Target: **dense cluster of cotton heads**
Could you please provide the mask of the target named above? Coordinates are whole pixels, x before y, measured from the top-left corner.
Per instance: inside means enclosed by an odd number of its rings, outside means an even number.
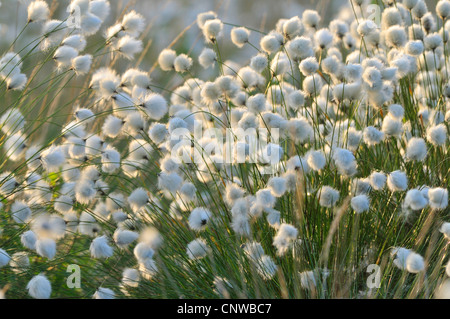
[[[162,73],[183,80],[174,87],[162,88],[149,73],[133,63],[144,51],[143,33],[148,25],[141,14],[129,9],[111,26],[102,25],[110,15],[110,2],[105,0],[72,0],[62,21],[52,18],[46,1],[33,1],[28,7],[28,23],[42,30],[38,49],[49,56],[56,75],[84,82],[86,90],[71,106],[70,116],[50,142],[33,136],[47,133],[27,129],[40,120],[16,104],[0,112],[1,146],[5,162],[0,169],[0,207],[9,226],[19,230],[16,247],[6,243],[0,247],[0,268],[10,267],[16,274],[31,275],[25,288],[32,298],[50,298],[52,267],[34,273],[34,264],[51,263],[76,246],[95,268],[112,259],[118,264],[106,286],[100,277],[89,294],[98,300],[133,296],[136,290],[173,281],[170,272],[200,274],[218,297],[243,296],[239,286],[253,283],[252,278],[232,277],[228,270],[243,269],[268,285],[289,275],[306,294],[316,294],[323,281],[352,271],[353,267],[327,269],[333,232],[352,231],[368,223],[375,242],[398,230],[393,222],[403,223],[401,227],[415,227],[412,221],[443,216],[448,209],[448,123],[450,116],[450,85],[448,81],[448,43],[450,1],[438,1],[437,16],[430,13],[423,1],[386,2],[379,24],[365,19],[366,1],[352,1],[327,25],[313,9],[279,20],[274,29],[263,32],[227,24],[213,11],[198,14],[196,27],[203,40],[201,52],[196,58],[171,45],[154,58]],[[424,247],[398,237],[389,251],[387,238],[379,248],[372,243],[361,243],[361,263],[379,263],[381,256],[391,256],[391,266],[418,276],[430,266],[424,255]],[[11,90],[27,92],[28,75],[24,74],[22,57],[9,51],[0,57],[0,94],[12,94]],[[229,40],[236,50],[249,47],[256,53],[242,65],[226,59],[220,45]],[[103,34],[102,48],[95,51],[87,44],[95,33]],[[450,227],[446,221],[439,229],[443,238],[450,239]],[[200,68],[213,70],[214,75],[202,79]],[[432,230],[410,229],[424,238]],[[129,65],[124,69],[115,66],[117,59]],[[79,19],[80,27],[68,22]],[[342,217],[347,224],[339,226]]]

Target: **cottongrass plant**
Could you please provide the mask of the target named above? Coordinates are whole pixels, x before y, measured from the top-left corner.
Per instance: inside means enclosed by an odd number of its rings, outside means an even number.
[[[1,199],[0,296],[10,298],[388,298],[450,298],[448,247],[450,235],[448,199],[449,172],[448,139],[450,107],[449,59],[450,1],[439,0],[434,16],[422,0],[383,1],[380,26],[366,19],[367,1],[353,1],[327,26],[316,11],[308,10],[280,20],[269,33],[224,22],[213,12],[200,13],[197,18],[198,33],[204,40],[204,48],[198,58],[176,49],[176,40],[154,60],[167,77],[179,80],[175,86],[152,80],[152,72],[139,69],[146,45],[143,41],[146,22],[142,16],[128,7],[111,27],[103,24],[110,15],[110,2],[105,0],[72,0],[62,21],[53,16],[55,10],[44,1],[33,1],[28,7],[27,28],[41,29],[41,35],[20,51],[13,45],[0,56],[1,131],[0,192]],[[221,47],[229,40],[237,50],[247,47],[255,52],[243,66],[228,60]],[[79,287],[70,286],[69,265],[79,265],[81,279]],[[214,75],[203,79],[196,75],[203,68],[213,69]],[[238,138],[238,130],[250,132],[244,139]],[[254,140],[265,141],[255,149],[250,146]],[[377,271],[373,277],[367,272],[371,264]],[[96,33],[104,35],[101,41],[91,40]],[[77,18],[81,28],[72,25]],[[128,65],[121,69],[117,61]],[[230,135],[231,143],[223,144]]]

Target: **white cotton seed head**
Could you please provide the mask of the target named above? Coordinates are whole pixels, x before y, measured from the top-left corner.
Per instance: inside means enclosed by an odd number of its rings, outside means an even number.
[[[322,151],[316,151],[312,150],[307,153],[305,157],[306,157],[307,163],[310,168],[315,171],[319,171],[324,168],[326,163],[326,159]]]
[[[241,246],[246,254],[252,259],[252,260],[257,261],[265,255],[263,248],[260,243],[256,242],[249,242],[251,243],[246,243]]]
[[[334,206],[339,199],[339,192],[331,187],[329,186],[322,186],[317,193],[317,195],[319,198],[319,202],[320,206],[330,208]]]
[[[255,95],[250,97],[247,101],[247,108],[252,112],[256,114],[264,112],[267,108],[267,103],[266,98],[263,94],[259,93]]]
[[[93,0],[89,2],[89,12],[94,15],[98,17],[101,21],[105,21],[105,19],[109,16],[111,9],[109,1],[105,0]]]
[[[406,259],[406,270],[411,273],[418,273],[424,270],[425,269],[425,265],[423,257],[417,253],[411,252]]]
[[[275,205],[276,199],[272,194],[271,190],[267,188],[266,189],[262,189],[256,192],[256,200],[258,204],[259,205],[263,207],[267,207],[271,208]]]
[[[422,209],[426,206],[428,202],[426,198],[425,198],[420,190],[416,189],[411,189],[406,193],[405,200],[405,205],[413,210],[420,210]]]
[[[424,14],[424,15],[421,19],[421,23],[423,28],[427,34],[433,31],[435,31],[436,27],[436,23],[435,18],[431,12],[428,12]]]
[[[169,192],[174,194],[181,187],[182,183],[182,178],[176,173],[171,173],[161,172],[158,177],[158,188],[162,190],[165,190]]]
[[[107,258],[111,257],[113,254],[113,249],[109,244],[108,240],[106,236],[102,236],[100,237],[96,237],[92,242],[90,246],[90,253],[92,257],[96,259]]]
[[[72,209],[73,205],[73,201],[71,197],[70,196],[62,195],[55,199],[54,204],[54,209],[58,212],[62,214],[69,212]]]
[[[277,249],[277,253],[279,256],[283,256],[288,250],[291,246],[293,242],[296,238],[298,233],[298,231],[294,226],[287,224],[284,223],[280,225],[280,226],[277,233],[274,237],[273,244]]]
[[[367,194],[369,193],[370,189],[370,185],[369,178],[355,178],[357,179],[353,179],[351,185],[351,192],[356,195]]]
[[[444,20],[450,16],[450,2],[447,0],[441,0],[437,3],[436,8],[436,12],[439,17]]]
[[[235,200],[233,205],[231,209],[232,216],[239,216],[237,215],[246,216],[249,214],[249,201],[245,198],[239,198]]]
[[[251,58],[250,64],[251,68],[257,72],[260,73],[268,67],[268,60],[266,56],[262,54],[259,54]]]
[[[418,2],[418,0],[403,0],[402,3],[405,7],[406,9],[411,10],[415,7]]]
[[[160,66],[163,71],[169,71],[174,69],[174,64],[175,60],[177,57],[177,55],[175,51],[170,49],[165,49],[159,54],[158,61],[158,62]]]
[[[212,11],[207,11],[209,12],[204,12],[197,15],[197,24],[200,29],[202,29],[203,28],[205,23],[209,20],[215,19],[217,18],[217,14],[216,13]]]
[[[340,173],[341,174],[346,176],[350,176],[355,174],[356,172],[357,163],[356,162],[355,157],[352,152],[346,149],[339,148],[334,150],[333,155],[334,162]]]
[[[31,250],[35,250],[36,248],[37,235],[32,231],[30,230],[25,232],[21,235],[21,242],[23,246]]]
[[[150,126],[149,131],[149,136],[152,141],[156,144],[158,145],[164,141],[168,134],[168,132],[167,128],[165,124],[158,123],[154,123]]]
[[[432,34],[428,34],[424,39],[424,44],[426,49],[432,51],[434,51],[439,47],[443,45],[443,42],[442,33],[434,33]]]
[[[436,188],[432,188],[428,190],[429,203],[432,209],[444,209],[447,207],[448,203],[448,190],[444,188],[438,188],[440,187]]]
[[[72,47],[78,51],[79,52],[83,51],[85,48],[87,43],[85,38],[83,35],[77,34],[75,35],[73,35],[69,36],[63,40],[62,45],[66,45]]]
[[[211,212],[207,209],[202,207],[197,207],[191,211],[191,213],[189,217],[189,227],[194,230],[199,231],[205,229],[211,216]]]
[[[283,23],[283,33],[286,37],[290,39],[296,36],[300,35],[304,32],[304,28],[300,18],[298,16],[294,16]]]
[[[297,110],[304,105],[305,101],[305,96],[303,92],[299,90],[295,90],[288,94],[286,102],[288,107],[295,111]]]
[[[3,249],[0,249],[0,268],[1,268],[5,266],[9,263],[11,258],[10,257],[8,253]]]
[[[102,153],[101,159],[102,163],[102,171],[108,173],[113,173],[117,171],[120,167],[121,157],[120,153],[114,148],[110,146],[108,146]]]
[[[4,195],[5,196],[10,196],[19,185],[17,182],[16,178],[11,174],[12,173],[7,171],[0,174],[0,182],[1,180],[0,189],[0,194]]]
[[[100,18],[95,15],[88,12],[86,14],[82,15],[81,19],[80,26],[81,31],[84,36],[89,36],[93,35],[98,32],[101,26],[102,22]]]
[[[142,208],[143,207],[148,203],[149,199],[149,197],[146,190],[142,188],[137,188],[130,194],[128,198],[128,202],[130,205],[131,209],[135,212]]]
[[[49,299],[52,291],[51,284],[50,282],[45,275],[41,274],[36,276],[35,276],[28,282],[27,287],[26,287],[30,296],[36,299]]]
[[[72,47],[67,45],[66,45],[59,47],[55,52],[53,58],[58,64],[59,67],[66,67],[70,65],[72,60],[78,56],[78,51]]]
[[[151,280],[155,275],[158,271],[158,267],[156,265],[155,261],[152,259],[147,258],[144,262],[139,263],[139,269],[141,277],[147,280]]]
[[[24,117],[19,110],[15,108],[12,108],[4,112],[0,119],[0,126],[2,131],[6,134],[13,134],[20,131],[24,128],[25,124],[25,119]]]
[[[369,90],[372,91],[379,91],[381,88],[383,83],[382,82],[382,76],[380,70],[379,71],[376,67],[370,66],[364,70],[363,77],[364,82],[367,84]]]
[[[88,12],[89,8],[89,0],[72,0],[69,5],[67,9],[67,11],[71,13],[72,14],[74,14],[76,11],[82,15],[84,15]]]
[[[363,194],[364,195],[359,195],[352,198],[350,203],[353,210],[358,214],[369,210],[370,206],[370,202],[368,196]]]
[[[443,233],[444,237],[448,240],[450,240],[450,223],[448,222],[444,222],[441,226],[439,231],[442,233]]]
[[[210,251],[210,249],[204,239],[199,238],[192,241],[187,245],[187,254],[190,259],[200,259],[206,256]]]
[[[403,191],[407,189],[408,180],[406,174],[403,172],[398,170],[393,172],[392,172],[388,175],[387,179],[387,183],[388,187],[391,192],[399,191]]]
[[[185,182],[181,187],[179,191],[180,193],[181,199],[182,197],[183,201],[190,202],[195,200],[197,195],[196,194],[197,190],[194,184],[193,184],[189,182]]]
[[[140,236],[140,240],[141,242],[145,242],[148,244],[155,250],[161,246],[163,242],[163,238],[157,229],[153,227],[148,227],[141,231]]]
[[[64,164],[65,158],[64,152],[62,151],[61,147],[55,146],[53,145],[41,152],[41,156],[40,157],[42,164],[44,168],[47,172],[54,172],[58,170]]]
[[[91,202],[94,198],[96,194],[96,191],[94,187],[94,183],[90,180],[86,179],[82,179],[76,182],[75,191],[75,197],[78,202],[82,204],[87,204]]]
[[[206,69],[209,68],[214,65],[214,64],[216,60],[217,59],[216,54],[213,49],[208,48],[204,48],[199,56],[199,58],[198,59],[201,66]]]
[[[342,65],[338,59],[338,58],[333,55],[334,56],[329,56],[326,58],[322,60],[322,68],[323,72],[331,76],[336,76],[342,69]]]
[[[44,1],[38,0],[40,1],[34,1],[30,3],[27,10],[28,10],[28,22],[38,22],[47,20],[49,18],[50,12],[48,4]]]
[[[318,70],[319,65],[315,57],[310,57],[301,61],[299,68],[303,75],[306,76],[312,75],[314,73]]]
[[[41,256],[49,259],[53,259],[56,254],[56,243],[53,239],[49,238],[41,238],[36,241],[36,252]]]
[[[375,190],[382,190],[385,186],[387,178],[385,174],[382,172],[371,172],[373,173],[369,176],[369,180],[371,187]]]
[[[312,47],[312,43],[310,38],[303,36],[299,37],[297,37],[290,41],[286,44],[286,49],[289,54],[289,57],[295,60],[299,60],[314,56],[314,51]]]
[[[302,117],[298,118],[296,118],[290,119],[287,125],[287,129],[289,136],[294,142],[299,143],[303,143],[309,141],[313,136],[314,132],[312,127],[306,118]]]
[[[384,133],[381,131],[372,126],[371,126],[364,128],[363,135],[363,139],[366,144],[370,146],[376,145],[377,144],[381,142],[384,138]]]
[[[113,138],[117,137],[121,131],[122,128],[124,124],[122,119],[116,117],[112,115],[108,115],[102,127],[102,131],[105,136]]]
[[[145,21],[144,17],[140,14],[133,10],[125,15],[122,20],[122,29],[126,32],[133,35],[137,35],[141,33],[144,30],[145,26]]]
[[[373,33],[377,28],[377,26],[374,21],[370,20],[363,20],[358,24],[357,29],[358,34],[362,37],[366,37]]]
[[[257,272],[261,275],[264,280],[268,280],[272,279],[275,275],[277,271],[277,266],[274,262],[270,256],[264,255],[264,256],[260,258],[257,262]]]
[[[116,244],[121,248],[125,248],[133,242],[138,239],[139,235],[139,234],[133,231],[118,228],[114,233],[113,238]]]
[[[294,240],[297,238],[298,232],[297,228],[289,224],[284,223],[282,224],[281,224],[276,236],[278,236],[283,237],[289,240]]]
[[[425,142],[424,139],[420,138],[412,137],[408,142],[406,150],[406,155],[407,159],[417,161],[423,161],[425,158],[427,154],[427,147]]]
[[[120,40],[118,41],[116,50],[126,58],[130,60],[132,60],[136,54],[141,52],[143,49],[143,42],[128,35],[123,36],[125,37],[120,38]]]
[[[83,211],[79,219],[78,230],[81,234],[86,235],[93,237],[96,236],[99,231],[99,227],[94,216],[93,216],[89,213],[87,211]]]
[[[12,216],[15,222],[21,224],[27,222],[31,216],[32,212],[28,205],[23,201],[18,200],[14,202],[11,206],[11,210]]]
[[[382,127],[381,129],[384,134],[388,136],[393,136],[395,137],[400,136],[403,131],[403,125],[401,121],[396,119],[389,115],[383,119]]]
[[[157,121],[161,119],[166,115],[168,111],[168,107],[167,102],[164,97],[159,94],[155,93],[149,93],[145,98],[143,103],[144,111],[150,118]]]
[[[71,65],[73,69],[77,75],[83,75],[88,73],[91,67],[93,57],[90,54],[79,56],[73,59],[72,58],[72,63]]]
[[[95,119],[95,115],[92,111],[92,110],[84,108],[77,108],[74,113],[74,115],[77,121],[80,122],[90,123],[91,122]]]
[[[10,76],[15,74],[19,74],[21,69],[23,65],[20,55],[14,52],[9,52],[5,54],[0,58],[0,75],[4,76],[5,77]]]
[[[207,42],[211,42],[214,43],[219,36],[221,36],[222,31],[223,27],[223,23],[218,19],[210,19],[205,22],[202,29],[204,35],[207,41]]]
[[[286,55],[282,52],[278,52],[273,59],[270,68],[272,71],[274,75],[276,75],[280,76],[285,74],[290,71],[290,66],[289,61]],[[269,90],[268,95],[272,95],[273,91]],[[275,93],[276,92],[280,89],[277,86]]]
[[[7,136],[5,141],[4,144],[4,148],[8,157],[11,161],[17,161],[22,158],[25,154],[27,147],[25,138],[22,134],[18,133],[20,134],[16,134],[8,136]]]
[[[399,9],[395,7],[389,7],[384,10],[382,14],[382,18],[381,25],[383,30],[385,30],[393,26],[397,26],[401,25],[403,21],[401,13]]]
[[[315,41],[320,50],[323,50],[329,47],[331,44],[333,40],[333,36],[331,32],[326,28],[324,28],[317,31],[314,36]]]
[[[406,261],[409,255],[412,253],[411,250],[401,247],[394,247],[391,251],[390,253],[393,258],[395,258],[394,261],[394,265],[400,269],[403,270],[407,269],[406,268]]]
[[[293,156],[287,161],[286,165],[286,169],[293,172],[298,171],[303,172],[301,173],[308,174],[310,171],[310,167],[306,159],[305,158],[301,158],[298,156]],[[288,183],[289,185],[289,179],[288,181],[289,177],[287,180],[286,178],[287,185],[287,189],[290,189]]]
[[[316,74],[312,74],[314,75],[307,76],[304,80],[303,85],[303,90],[307,93],[312,96],[315,96],[319,94],[323,86],[323,81],[321,77]]]
[[[393,47],[399,48],[403,47],[406,43],[407,39],[407,36],[404,27],[403,27],[396,25],[395,26],[391,26],[387,31],[386,29],[386,40],[387,44]]]
[[[225,201],[228,205],[233,206],[234,206],[237,200],[241,199],[244,195],[245,194],[245,190],[235,183],[228,183],[225,188]]]
[[[82,170],[80,181],[83,180],[88,180],[92,182],[93,182],[97,181],[100,177],[100,173],[96,166],[91,165],[84,168]],[[75,189],[76,191],[76,186]]]
[[[180,54],[180,55],[176,57],[173,63],[174,64],[174,68],[176,72],[183,73],[188,71],[191,69],[193,62],[191,58],[185,54]]]
[[[93,298],[96,299],[107,299],[105,300],[111,299],[115,299],[115,295],[114,291],[108,288],[105,288],[101,287],[94,293]]]
[[[143,262],[147,259],[149,259],[153,258],[154,253],[155,253],[152,247],[148,243],[144,242],[141,242],[137,244],[134,249],[133,252],[138,262]]]
[[[277,52],[280,49],[281,45],[280,41],[279,40],[275,35],[271,34],[270,34],[263,37],[260,42],[261,49],[268,53],[269,54]]]
[[[402,106],[398,104],[393,104],[389,106],[388,111],[389,109],[389,114],[396,119],[400,120],[403,119],[404,114],[404,110]]]
[[[231,30],[231,39],[233,43],[234,44],[238,47],[241,48],[248,42],[250,34],[250,31],[247,29],[243,27],[236,27]]]
[[[215,82],[206,82],[202,87],[201,92],[201,96],[204,102],[209,105],[213,104],[217,102],[220,96],[220,92]]]
[[[8,90],[22,90],[25,86],[27,82],[27,77],[25,74],[19,73],[17,74],[11,74],[13,75],[7,77],[6,80],[6,85]]]
[[[427,140],[431,143],[436,146],[445,146],[447,139],[447,130],[445,125],[444,124],[440,124],[435,126],[431,126],[427,128]]]
[[[286,180],[282,177],[271,177],[268,182],[267,185],[270,190],[275,197],[279,197],[283,196],[287,189],[286,186]]]
[[[269,225],[276,230],[280,228],[281,222],[281,213],[278,211],[274,209],[269,208],[265,208],[264,210],[266,213],[266,219]],[[279,252],[281,252],[280,249]]]
[[[122,274],[122,284],[123,282],[124,286],[131,287],[138,287],[140,278],[139,270],[131,268],[125,268]]]
[[[302,20],[305,26],[306,26],[313,29],[317,29],[319,23],[321,19],[320,16],[317,11],[313,10],[305,10],[302,15]]]

